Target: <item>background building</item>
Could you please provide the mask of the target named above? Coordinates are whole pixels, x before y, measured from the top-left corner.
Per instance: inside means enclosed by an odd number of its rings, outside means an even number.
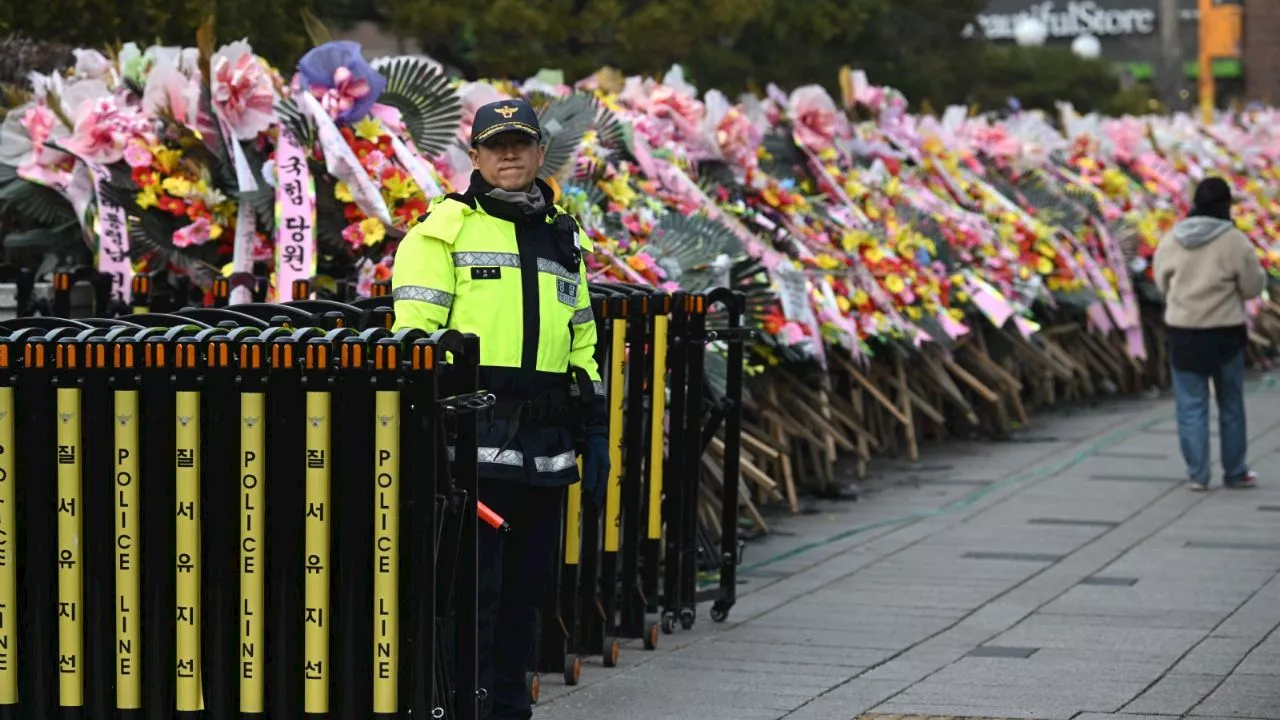
[[[1202,14],[1206,24],[1206,46],[1218,106],[1235,101],[1280,101],[1280,0],[991,0],[987,8],[965,32],[999,43],[1014,43],[1017,24],[1026,17],[1039,19],[1047,30],[1045,44],[1069,46],[1081,35],[1090,35],[1097,39],[1101,57],[1121,66],[1133,81],[1155,83],[1162,63],[1163,49],[1161,11],[1174,6],[1178,14],[1177,28],[1182,108],[1195,105],[1199,75]]]

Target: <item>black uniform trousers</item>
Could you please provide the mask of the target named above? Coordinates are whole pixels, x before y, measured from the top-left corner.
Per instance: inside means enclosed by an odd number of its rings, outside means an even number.
[[[481,478],[478,498],[510,524],[510,532],[503,533],[479,522],[478,654],[481,687],[487,689],[489,697],[484,706],[489,720],[529,720],[532,716],[531,700],[526,684],[526,668],[531,669],[541,605],[557,561],[562,510],[565,493],[563,487],[538,487],[517,481]]]

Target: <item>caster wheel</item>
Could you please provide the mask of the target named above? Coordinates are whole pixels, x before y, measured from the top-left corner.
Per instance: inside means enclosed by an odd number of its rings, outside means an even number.
[[[604,643],[604,651],[602,659],[605,667],[613,668],[617,666],[620,654],[620,645],[618,640],[613,638],[605,638]]]
[[[649,651],[656,650],[660,634],[660,629],[657,623],[652,623],[647,626],[644,638],[644,649]]]
[[[580,658],[574,654],[568,654],[565,658],[565,665],[564,676],[565,684],[569,686],[577,686],[580,680],[582,664]]]
[[[529,671],[526,675],[526,683],[531,703],[537,704],[540,693],[540,677],[535,673]]]
[[[674,614],[670,612],[665,612],[661,618],[661,629],[664,634],[673,634],[675,623],[675,618]]]
[[[710,612],[710,616],[714,622],[720,623],[725,621],[729,614],[728,609],[720,607],[718,604],[713,606]]]
[[[695,618],[693,610],[686,609],[681,611],[680,618],[681,627],[685,630],[689,630],[693,627]]]

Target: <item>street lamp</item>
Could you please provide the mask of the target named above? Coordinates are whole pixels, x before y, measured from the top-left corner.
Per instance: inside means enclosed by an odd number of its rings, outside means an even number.
[[[1101,45],[1099,39],[1092,35],[1086,34],[1076,37],[1072,43],[1071,48],[1072,52],[1083,59],[1092,60],[1101,57]]]
[[[1035,17],[1025,16],[1016,22],[1014,29],[1014,39],[1019,46],[1026,47],[1042,46],[1048,38],[1048,28],[1044,22]]]

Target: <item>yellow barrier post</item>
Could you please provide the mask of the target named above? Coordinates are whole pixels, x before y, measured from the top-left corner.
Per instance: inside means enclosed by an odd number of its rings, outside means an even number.
[[[58,587],[59,707],[78,708],[83,706],[84,678],[83,674],[84,654],[83,599],[82,476],[81,390],[77,387],[59,387],[56,391],[57,525],[58,547]],[[60,342],[56,347],[55,363],[58,370],[74,370],[77,366],[78,346]]]
[[[184,339],[175,346],[176,377],[181,378],[175,398],[175,450],[174,469],[176,512],[175,525],[176,571],[175,592],[176,614],[176,710],[181,713],[194,713],[203,710],[201,622],[201,575],[202,571],[200,510],[201,480],[201,405],[198,384],[198,350],[194,341]]]
[[[266,476],[267,431],[264,352],[262,343],[241,343],[238,362],[241,376],[239,473],[240,487],[240,618],[239,709],[242,714],[261,714],[265,712],[266,632],[267,612],[265,590],[266,556],[265,547],[267,525],[266,502]]]
[[[141,610],[141,558],[139,554],[141,521],[139,414],[139,389],[130,386],[113,391],[115,516],[116,560],[114,564],[116,591],[116,708],[126,710],[136,710],[142,707]],[[121,343],[112,347],[112,366],[118,377],[132,374],[135,361],[134,346]],[[145,276],[136,276],[135,283]]]
[[[331,487],[330,460],[331,394],[328,389],[319,390],[329,371],[329,348],[321,341],[311,341],[305,348],[305,373],[307,377],[305,447],[305,498],[306,506],[304,544],[305,561],[304,602],[304,711],[309,714],[324,714],[329,712],[329,694],[330,534],[330,500]]]
[[[373,585],[374,607],[373,630],[373,713],[392,715],[399,711],[400,619],[399,596],[400,521],[401,393],[395,387],[396,374],[399,364],[397,346],[390,344],[378,344],[375,349],[375,366],[378,388],[375,393],[374,459],[375,500],[374,507],[374,572]]]
[[[18,667],[16,630],[18,619],[17,590],[18,586],[15,507],[17,500],[15,484],[16,470],[14,459],[15,441],[15,408],[14,387],[0,384],[0,709],[18,704]],[[10,348],[8,344],[0,344],[0,372],[7,376],[10,371]]]

